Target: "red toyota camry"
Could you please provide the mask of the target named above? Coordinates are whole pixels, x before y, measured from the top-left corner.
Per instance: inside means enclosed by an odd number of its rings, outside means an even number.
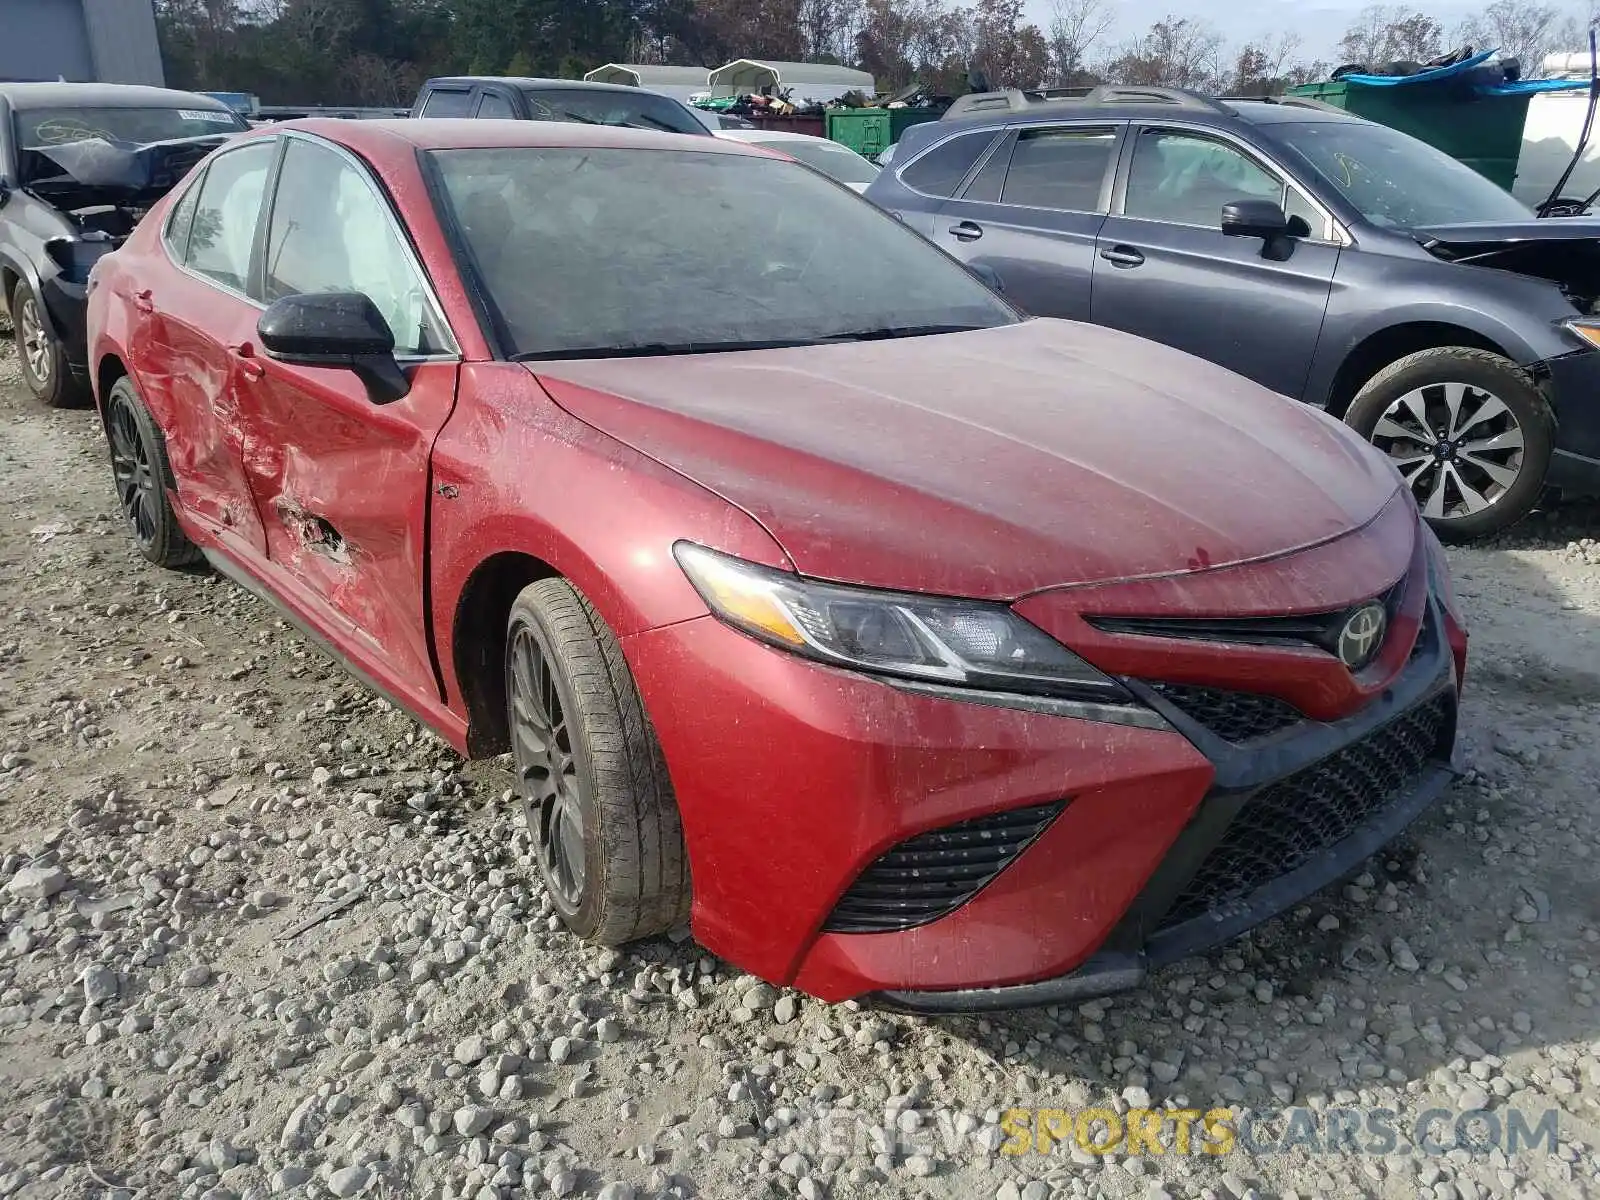
[[[1466,641],[1440,552],[1391,466],[1340,423],[1184,354],[1097,327],[1023,317],[965,269],[871,204],[799,164],[731,143],[571,124],[436,121],[292,123],[247,134],[215,152],[93,271],[91,360],[119,500],[141,551],[163,566],[202,559],[280,606],[365,679],[473,757],[510,753],[549,899],[574,934],[610,945],[661,932],[690,916],[697,939],[741,968],[832,1001],[862,995],[929,1011],[1052,1003],[1131,987],[1149,969],[1236,935],[1350,871],[1421,812],[1448,780]]]

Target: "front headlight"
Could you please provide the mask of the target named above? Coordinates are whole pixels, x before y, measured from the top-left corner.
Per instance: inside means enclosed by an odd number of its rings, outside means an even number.
[[[895,593],[815,581],[720,554],[686,541],[674,545],[676,559],[713,613],[729,625],[770,644],[813,659],[846,668],[951,687],[1055,697],[1098,704],[1125,705],[1133,701],[1125,689],[1002,604]]]
[[[1600,348],[1600,322],[1592,318],[1568,319],[1561,323],[1566,330],[1593,348]]]

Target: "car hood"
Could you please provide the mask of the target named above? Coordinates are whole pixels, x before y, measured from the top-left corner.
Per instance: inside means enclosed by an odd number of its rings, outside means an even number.
[[[1506,245],[1530,242],[1556,242],[1600,239],[1600,221],[1578,217],[1537,219],[1530,217],[1526,220],[1459,223],[1418,227],[1413,232],[1425,246],[1431,243],[1454,247],[1490,245]]]
[[[1586,311],[1600,298],[1600,221],[1583,218],[1550,218],[1510,222],[1485,222],[1424,227],[1413,230],[1413,235],[1428,252],[1446,261],[1498,269],[1554,282]]]
[[[70,210],[100,205],[141,205],[153,203],[174,186],[212,150],[225,143],[236,131],[227,134],[209,135],[138,145],[115,144],[97,139],[85,139],[53,145],[26,148],[25,158],[32,160],[25,174],[27,186],[34,194],[60,208]]]
[[[1345,535],[1372,520],[1400,486],[1387,462],[1338,422],[1202,360],[1125,334],[1077,323],[1039,319],[985,331],[813,347],[687,356],[528,364],[554,400],[575,416],[717,493],[763,522],[801,573],[859,584],[1006,600],[1047,587],[1208,569],[1281,554]]]

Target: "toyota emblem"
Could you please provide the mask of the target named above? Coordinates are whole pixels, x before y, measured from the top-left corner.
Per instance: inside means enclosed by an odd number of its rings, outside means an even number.
[[[1385,607],[1377,602],[1369,602],[1350,613],[1339,633],[1337,648],[1339,659],[1353,672],[1361,671],[1372,662],[1384,643],[1388,619]]]

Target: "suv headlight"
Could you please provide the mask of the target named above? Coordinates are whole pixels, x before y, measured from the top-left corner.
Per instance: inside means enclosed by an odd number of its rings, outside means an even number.
[[[713,613],[732,627],[786,651],[845,668],[950,687],[1025,694],[1098,704],[1125,705],[1134,703],[1127,690],[1002,604],[889,592],[815,581],[720,554],[686,541],[673,546],[677,561]]]

